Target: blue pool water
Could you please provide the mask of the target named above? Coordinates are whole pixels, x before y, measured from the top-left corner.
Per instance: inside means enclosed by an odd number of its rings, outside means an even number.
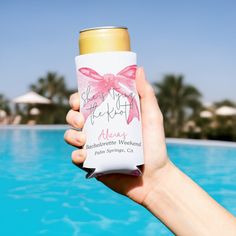
[[[157,235],[173,235],[162,224],[143,208],[137,205],[126,198],[113,192],[94,179],[86,180],[82,171],[71,164],[70,153],[74,148],[64,143],[63,138],[64,130],[38,130],[34,129],[18,130],[0,130],[0,235],[9,236],[23,236],[46,235],[54,236],[101,235],[142,235],[146,236]],[[236,215],[236,148],[177,144],[168,144],[168,152],[173,162],[196,181],[218,201],[232,213]]]

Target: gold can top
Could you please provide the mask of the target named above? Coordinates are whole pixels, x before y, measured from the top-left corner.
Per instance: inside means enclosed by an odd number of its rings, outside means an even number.
[[[128,31],[127,27],[119,26],[121,27],[110,26],[106,26],[104,27],[98,27],[85,29],[80,31],[79,43],[80,55],[99,52],[116,51],[130,51],[130,40]]]

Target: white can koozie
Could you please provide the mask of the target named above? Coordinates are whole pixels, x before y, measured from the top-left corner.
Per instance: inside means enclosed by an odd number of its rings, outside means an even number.
[[[139,97],[136,90],[135,80],[136,70],[136,53],[127,51],[117,51],[113,52],[104,52],[85,54],[76,57],[76,67],[78,83],[78,87],[80,96],[80,110],[84,116],[85,122],[83,130],[86,135],[86,141],[85,148],[87,151],[87,157],[82,166],[88,170],[87,178],[89,178],[111,173],[118,173],[129,174],[138,176],[142,174],[138,167],[144,163],[142,137],[140,108]]]

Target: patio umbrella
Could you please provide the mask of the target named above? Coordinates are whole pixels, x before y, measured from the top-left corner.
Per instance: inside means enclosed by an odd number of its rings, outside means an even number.
[[[0,110],[0,118],[4,118],[8,115],[7,114],[5,110]]]
[[[205,110],[200,112],[200,117],[203,118],[212,118],[213,116],[212,112]]]
[[[14,99],[13,100],[14,103],[18,103],[33,104],[49,104],[52,102],[49,99],[38,94],[35,92],[31,91],[27,93]]]
[[[222,106],[215,111],[216,115],[221,116],[231,116],[236,115],[236,108],[228,106]]]

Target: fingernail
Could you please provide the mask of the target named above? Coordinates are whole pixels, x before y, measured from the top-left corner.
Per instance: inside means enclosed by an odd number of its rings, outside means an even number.
[[[77,142],[82,143],[86,142],[85,141],[85,135],[82,133],[78,134],[76,134],[74,138]]]
[[[79,142],[80,142],[80,135],[76,134],[75,133],[74,138],[75,140]]]
[[[69,100],[69,104],[71,108],[73,107],[74,99],[74,98],[70,99]]]
[[[68,101],[68,102],[71,107],[72,103],[72,98],[70,97]]]
[[[142,66],[140,69],[140,75],[145,78],[145,74],[144,69]]]
[[[138,74],[138,76],[144,79],[145,79],[144,67],[143,69],[143,67],[139,67]]]
[[[82,121],[82,116],[78,114],[75,119],[76,124],[79,126],[81,125]]]
[[[136,76],[140,76],[140,72],[142,71],[139,71],[143,68],[142,67],[138,67],[136,71]]]

